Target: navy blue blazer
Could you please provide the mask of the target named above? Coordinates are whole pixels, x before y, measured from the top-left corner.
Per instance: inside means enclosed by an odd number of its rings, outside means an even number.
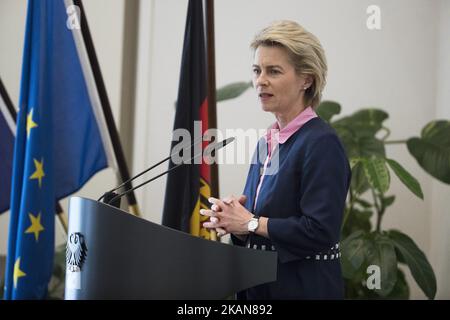
[[[239,294],[238,298],[255,299],[340,299],[344,297],[344,292],[338,246],[346,197],[350,182],[351,172],[348,160],[341,142],[333,129],[318,117],[307,122],[284,143],[279,145],[274,151],[270,165],[272,170],[278,168],[272,175],[266,175],[261,186],[255,211],[253,210],[257,186],[267,152],[259,155],[257,150],[249,170],[244,192],[247,197],[246,208],[255,215],[268,217],[268,232],[270,239],[253,234],[249,235],[245,243],[232,235],[233,244],[264,250],[277,250],[278,257],[277,281],[257,286]],[[260,139],[259,146],[266,145],[265,139]],[[278,166],[275,160],[278,155]]]

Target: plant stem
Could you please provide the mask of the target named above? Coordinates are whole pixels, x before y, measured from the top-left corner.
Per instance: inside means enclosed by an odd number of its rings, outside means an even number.
[[[385,140],[390,136],[391,132],[387,127],[382,126],[381,128],[385,130],[386,132],[385,136],[380,139],[380,140],[384,141]]]
[[[389,141],[385,141],[384,144],[404,144],[408,141],[406,140],[393,140]]]
[[[380,232],[381,226],[381,222],[384,211],[384,206],[381,202],[381,208],[379,205],[377,201],[377,196],[373,188],[371,188],[372,193],[374,200],[374,205],[377,212],[377,218],[376,231],[379,232]]]
[[[353,208],[354,202],[354,200],[355,196],[354,196],[352,188],[351,187],[349,188],[350,202],[349,207],[347,211],[345,212],[343,220],[342,227],[341,229],[343,229],[350,214]]]

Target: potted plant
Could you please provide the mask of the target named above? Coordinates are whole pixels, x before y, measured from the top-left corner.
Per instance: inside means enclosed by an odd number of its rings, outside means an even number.
[[[428,298],[433,299],[436,293],[436,280],[433,270],[424,253],[409,236],[398,230],[384,230],[381,226],[382,219],[395,200],[395,195],[387,195],[392,173],[416,196],[423,199],[423,193],[419,182],[399,163],[386,154],[385,145],[396,143],[406,144],[411,155],[417,160],[421,167],[437,179],[450,185],[450,122],[445,120],[432,121],[422,129],[421,137],[414,137],[400,141],[388,141],[390,130],[382,123],[389,117],[385,111],[378,109],[362,109],[348,116],[332,121],[332,117],[340,113],[341,107],[337,102],[325,101],[318,106],[317,113],[335,129],[343,143],[350,161],[352,170],[352,178],[344,214],[341,249],[343,254],[341,260],[346,286],[346,298],[366,298],[405,299],[409,298],[409,289],[404,275],[399,266],[403,264],[408,266],[414,279]],[[371,286],[366,283],[370,267],[379,272],[381,286]],[[371,219],[374,215],[376,223],[372,226]]]

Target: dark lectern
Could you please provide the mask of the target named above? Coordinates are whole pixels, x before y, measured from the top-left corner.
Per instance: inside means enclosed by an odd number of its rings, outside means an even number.
[[[112,206],[92,200],[78,197],[71,197],[69,205],[69,224],[67,250],[65,299],[223,299],[243,289],[267,282],[276,281],[277,255],[273,252],[243,248],[203,239],[141,219]]]

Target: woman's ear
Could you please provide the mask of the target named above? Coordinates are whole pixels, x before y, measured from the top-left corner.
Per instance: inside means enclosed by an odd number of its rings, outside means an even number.
[[[306,75],[303,75],[304,79],[304,83],[303,87],[306,88],[305,90],[311,87],[313,83],[313,79],[312,75],[308,74],[304,74]]]

